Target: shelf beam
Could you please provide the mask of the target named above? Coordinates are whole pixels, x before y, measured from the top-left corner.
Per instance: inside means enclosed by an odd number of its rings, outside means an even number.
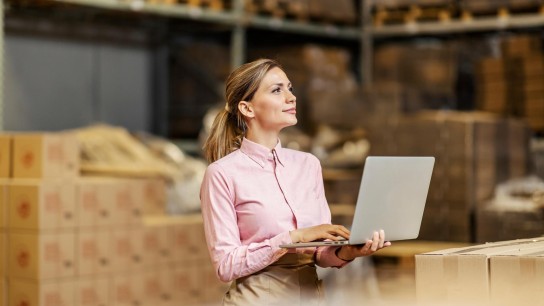
[[[535,28],[544,26],[544,15],[538,14],[520,14],[503,17],[480,17],[469,20],[456,20],[440,22],[426,22],[395,25],[386,25],[378,27],[373,27],[369,30],[374,37],[379,38],[383,37],[429,35],[438,35],[473,32],[492,31],[525,28]]]
[[[254,16],[246,16],[244,23],[252,27],[272,30],[296,33],[326,37],[330,37],[343,39],[356,40],[360,39],[360,29],[357,27],[341,27],[333,25],[321,24],[314,24],[303,22],[292,21],[276,18],[264,17],[252,15]]]
[[[259,16],[249,16],[239,12],[234,11],[218,11],[181,4],[172,5],[158,4],[152,4],[142,0],[55,0],[55,1],[68,4],[122,11],[129,11],[196,20],[220,23],[235,26],[250,27],[273,30],[327,37],[356,40],[360,38],[360,29],[357,27],[341,27],[339,26],[292,21],[275,18]]]
[[[55,0],[55,1],[69,4],[121,11],[132,11],[136,13],[145,13],[196,20],[201,21],[207,21],[232,25],[236,23],[236,19],[233,13],[222,11],[216,11],[209,9],[202,8],[185,5],[171,5],[147,3],[146,1],[142,0]]]

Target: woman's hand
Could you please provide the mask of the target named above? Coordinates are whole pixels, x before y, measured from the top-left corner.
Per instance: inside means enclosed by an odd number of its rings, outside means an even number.
[[[378,231],[380,232],[374,232],[372,240],[368,240],[365,244],[361,245],[349,245],[343,246],[337,250],[336,255],[341,259],[347,261],[353,260],[357,257],[368,256],[383,248],[390,246],[391,242],[385,241],[385,234],[383,230]]]
[[[294,243],[299,242],[308,242],[318,240],[323,240],[327,239],[332,240],[338,240],[349,239],[350,232],[348,229],[341,225],[322,224],[320,225],[314,226],[306,228],[303,228],[291,231],[290,234],[291,238]]]

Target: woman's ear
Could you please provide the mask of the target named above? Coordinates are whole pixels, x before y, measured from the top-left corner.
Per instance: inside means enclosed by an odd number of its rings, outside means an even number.
[[[253,108],[251,103],[246,101],[242,101],[238,103],[238,108],[239,110],[245,117],[252,118],[255,116],[254,113]]]

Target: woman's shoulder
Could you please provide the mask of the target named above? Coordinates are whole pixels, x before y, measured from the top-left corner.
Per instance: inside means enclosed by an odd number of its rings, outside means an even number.
[[[239,162],[239,158],[240,150],[236,150],[219,159],[208,165],[208,171],[217,172],[221,172],[234,166]]]
[[[308,152],[300,151],[292,149],[286,148],[282,148],[283,151],[285,156],[292,161],[297,162],[302,162],[314,164],[320,166],[320,162],[318,158],[314,155]]]

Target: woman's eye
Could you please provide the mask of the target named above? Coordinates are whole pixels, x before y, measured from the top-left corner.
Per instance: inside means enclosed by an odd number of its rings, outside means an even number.
[[[279,87],[272,90],[274,91],[271,92],[275,93],[279,93],[281,89]]]
[[[294,91],[293,87],[290,87],[289,90],[291,92],[293,92]]]

